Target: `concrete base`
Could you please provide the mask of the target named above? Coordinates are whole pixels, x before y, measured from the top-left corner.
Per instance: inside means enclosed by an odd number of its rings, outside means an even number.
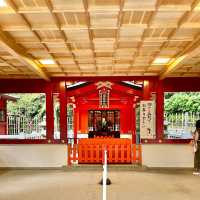
[[[43,168],[53,168],[65,166],[67,165],[67,145],[43,144],[29,144],[25,145],[25,144],[20,145],[18,144],[14,145],[10,144],[8,145],[0,145],[0,168],[36,168],[34,167]]]
[[[13,145],[9,144],[10,145],[0,145],[0,168],[57,168],[62,167],[67,165],[67,145],[63,144],[29,144],[25,145],[25,144],[20,145],[20,144]],[[147,167],[168,168],[193,168],[193,157],[192,146],[187,144],[142,144],[142,165]],[[123,165],[122,170],[126,166],[129,170],[131,166]],[[117,168],[120,169],[119,165]],[[133,164],[133,168],[135,167]]]
[[[142,144],[142,165],[144,165],[148,167],[167,168],[193,168],[193,158],[194,156],[192,146],[189,144]]]

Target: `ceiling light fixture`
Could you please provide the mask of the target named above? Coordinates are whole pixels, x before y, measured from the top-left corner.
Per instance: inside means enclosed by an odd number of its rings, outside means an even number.
[[[168,64],[168,63],[170,59],[171,58],[166,58],[162,57],[164,58],[156,58],[153,62],[153,64],[160,65],[164,64]]]
[[[41,64],[47,65],[51,65],[55,64],[54,60],[50,59],[41,59],[39,60]]]
[[[7,5],[5,1],[6,0],[0,0],[0,7],[7,7]]]

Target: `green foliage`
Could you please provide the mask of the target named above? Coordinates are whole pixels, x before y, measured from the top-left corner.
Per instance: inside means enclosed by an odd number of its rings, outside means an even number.
[[[8,112],[11,114],[15,114],[24,115],[28,117],[33,118],[36,116],[43,118],[45,115],[46,108],[45,101],[45,95],[43,94],[14,94],[14,96],[16,96],[18,98],[16,102],[9,101],[7,105]]]
[[[178,93],[167,93],[165,97],[165,111],[167,114],[170,113],[174,113],[191,112],[200,112],[200,93],[188,92],[183,93],[185,92],[180,92]]]

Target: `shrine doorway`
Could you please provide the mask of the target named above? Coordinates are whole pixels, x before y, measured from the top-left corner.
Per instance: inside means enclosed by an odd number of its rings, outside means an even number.
[[[88,122],[89,136],[90,138],[97,137],[105,136],[110,137],[119,138],[120,136],[120,111],[118,110],[89,110],[88,113]]]

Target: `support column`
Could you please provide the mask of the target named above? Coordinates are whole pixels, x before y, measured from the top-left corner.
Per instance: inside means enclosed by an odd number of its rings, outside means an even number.
[[[150,83],[148,80],[144,80],[143,85],[143,100],[150,100],[151,98]]]
[[[158,80],[156,90],[156,137],[159,141],[159,139],[163,139],[164,127],[164,91],[163,82],[162,80]]]
[[[61,81],[59,86],[60,92],[59,96],[60,98],[60,138],[62,142],[63,143],[67,142],[67,94],[65,81]]]
[[[54,139],[54,118],[53,101],[53,89],[51,83],[48,83],[46,90],[46,137],[49,143]]]
[[[74,136],[75,140],[74,140],[76,145],[77,141],[77,127],[78,113],[78,109],[76,104],[75,103],[76,107],[74,109],[74,117],[73,115],[74,119],[73,118],[74,122],[73,124],[74,126]]]
[[[136,142],[136,115],[135,111],[136,105],[135,107],[135,102],[133,102],[132,107],[132,143],[135,144]]]

